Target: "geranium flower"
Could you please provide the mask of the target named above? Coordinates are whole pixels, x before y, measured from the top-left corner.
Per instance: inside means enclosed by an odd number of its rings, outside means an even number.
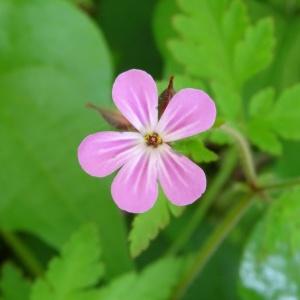
[[[115,80],[112,91],[112,97],[116,106],[123,115],[133,126],[138,131],[134,132],[118,132],[112,131],[100,132],[87,136],[81,143],[78,150],[78,156],[81,167],[91,176],[104,177],[120,169],[113,181],[111,189],[112,198],[120,209],[133,213],[141,213],[150,209],[154,204],[158,196],[158,185],[159,183],[168,199],[175,205],[182,206],[190,204],[197,200],[204,192],[206,188],[206,177],[204,171],[189,159],[173,150],[170,143],[205,131],[212,127],[216,116],[216,108],[214,103],[208,95],[201,90],[190,88],[182,89],[174,95],[158,120],[158,92],[155,82],[151,76],[143,71],[133,69],[120,74]]]

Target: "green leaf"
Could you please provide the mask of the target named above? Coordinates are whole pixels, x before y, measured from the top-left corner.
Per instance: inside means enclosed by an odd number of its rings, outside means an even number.
[[[218,158],[217,154],[207,148],[199,137],[191,137],[191,138],[180,141],[173,144],[175,150],[189,157],[194,161],[199,163],[202,162],[207,162],[205,163],[216,161]]]
[[[80,169],[77,159],[77,148],[80,142],[86,135],[104,129],[104,124],[96,114],[84,108],[86,101],[92,101],[104,105],[110,104],[111,72],[110,58],[102,34],[88,18],[71,4],[60,0],[45,1],[41,0],[26,0],[20,1],[2,0],[0,4],[0,120],[0,139],[6,143],[0,152],[0,162],[3,170],[0,174],[1,195],[0,206],[0,225],[10,230],[23,230],[34,234],[58,250],[75,229],[87,220],[96,222],[100,230],[103,247],[103,256],[108,266],[108,276],[112,276],[128,270],[131,264],[127,253],[126,238],[123,221],[111,198],[110,191],[110,178],[99,181],[88,176]],[[110,232],[107,231],[107,224],[110,224]]]
[[[137,215],[134,219],[132,224],[132,228],[129,234],[130,248],[130,252],[133,257],[137,256],[146,249],[147,249],[151,241],[158,235],[159,231],[166,227],[170,221],[170,214],[168,208],[167,200],[161,190],[159,196],[153,208],[147,212],[142,214]]]
[[[30,287],[30,283],[25,279],[18,268],[12,264],[8,263],[3,266],[0,284],[0,288],[3,296],[3,300],[29,300]]]
[[[225,115],[228,119],[236,121],[242,114],[242,102],[241,93],[246,80],[255,75],[269,65],[271,61],[274,44],[274,32],[272,23],[270,19],[264,19],[260,21],[255,25],[249,25],[248,17],[244,3],[238,0],[229,1],[227,0],[205,0],[201,1],[191,0],[181,0],[179,2],[182,13],[174,19],[174,25],[178,33],[179,38],[170,41],[170,50],[177,61],[182,64],[187,73],[193,76],[203,78],[209,81],[219,108],[220,113]]]
[[[273,107],[274,103],[275,95],[275,90],[272,88],[267,88],[261,91],[260,91],[256,94],[255,94],[251,100],[249,110],[251,116],[259,116],[263,117],[266,113],[267,115]]]
[[[260,71],[266,68],[270,63],[272,59],[273,48],[275,44],[273,23],[271,19],[266,18],[261,20],[254,26],[249,27],[246,32],[244,40],[239,43],[236,48],[235,58],[234,63],[234,67],[236,74],[236,78],[238,78],[240,86],[247,80]]]
[[[170,299],[171,293],[177,282],[181,273],[182,265],[182,261],[174,258],[163,258],[149,266],[139,274],[131,273],[125,275],[115,280],[107,287],[100,290],[100,296],[97,300],[121,300],[125,299],[136,300],[166,300]]]
[[[170,48],[173,55],[184,67],[189,74],[198,77],[208,79],[213,83],[215,92],[217,93],[216,99],[223,113],[232,118],[236,117],[241,105],[241,100],[238,94],[238,89],[232,68],[233,56],[233,48],[237,42],[244,34],[248,22],[244,4],[240,1],[228,1],[224,0],[220,1],[215,0],[211,1],[206,0],[202,1],[189,0],[185,1],[179,1],[180,7],[183,13],[175,18],[175,27],[181,39],[172,40],[170,44]],[[229,97],[223,95],[226,86],[226,94],[231,96]],[[222,96],[226,98],[224,103]],[[231,101],[229,106],[227,101]]]
[[[296,189],[285,193],[276,201],[272,205],[262,221],[258,224],[250,238],[243,257],[240,270],[241,286],[240,293],[243,300],[253,299],[266,300],[299,299],[300,295],[300,263],[299,259],[300,247],[300,238],[299,234],[300,222],[299,213],[300,215],[300,190]]]
[[[282,152],[282,148],[281,143],[278,138],[276,134],[270,129],[270,124],[261,119],[257,119],[256,121],[255,119],[248,123],[247,132],[250,139],[253,144],[257,146],[263,151],[269,153],[273,155],[280,155]]]
[[[293,87],[288,89],[287,89],[280,95],[278,100],[274,102],[274,90],[270,88],[261,91],[254,95],[250,103],[250,113],[251,117],[247,125],[247,129],[248,135],[252,142],[265,152],[276,155],[281,154],[281,144],[277,137],[280,136],[287,139],[296,140],[300,139],[299,125],[300,115],[300,84]]]
[[[86,299],[83,295],[92,293],[89,289],[96,285],[103,276],[104,272],[104,267],[102,263],[99,263],[100,255],[100,245],[98,236],[98,232],[95,226],[89,225],[85,225],[71,237],[70,241],[64,246],[60,258],[55,258],[50,262],[49,267],[44,279],[38,279],[35,283],[32,290],[31,300],[52,299],[52,300],[61,299],[80,299],[79,295]]]
[[[286,139],[299,140],[300,138],[300,132],[299,128],[300,122],[300,84],[299,84],[285,90],[281,95],[276,103],[271,115],[272,125],[273,123],[273,129],[281,136]]]

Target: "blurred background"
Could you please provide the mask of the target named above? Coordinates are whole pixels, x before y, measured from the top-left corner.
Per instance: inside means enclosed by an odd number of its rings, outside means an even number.
[[[300,174],[300,0],[143,0],[0,0],[0,262],[2,270],[0,282],[1,300],[51,299],[70,300],[80,299],[145,300],[183,299],[227,300],[242,299],[300,300],[300,193],[297,187]],[[111,177],[99,180],[88,176],[81,170],[77,161],[77,146],[86,135],[109,128],[100,115],[84,106],[88,101],[103,107],[112,107],[111,84],[119,73],[132,68],[144,69],[156,79],[161,92],[166,88],[169,76],[175,76],[175,90],[185,87],[203,88],[215,99],[218,106],[218,120],[215,128],[208,133],[174,146],[202,166],[208,175],[208,192],[204,199],[185,209],[169,208],[163,194],[153,212],[138,217],[121,212],[113,203],[110,193]],[[234,136],[225,134],[221,124],[227,124],[249,143],[256,172],[254,179],[242,168],[239,145]],[[178,286],[182,285],[186,266],[197,263],[205,245],[212,246],[202,267],[179,297]],[[238,215],[235,206],[249,192],[256,203]],[[102,276],[85,266],[97,266],[95,261],[83,261],[90,255],[105,266]],[[92,224],[98,234],[80,232],[70,241],[70,237],[87,224]],[[265,192],[251,191],[253,180],[267,185]],[[60,254],[62,258],[50,271],[47,264]],[[82,247],[95,237],[99,244]],[[219,238],[219,242],[208,244],[211,236]],[[175,255],[174,261],[166,261],[169,254]],[[99,248],[102,254],[93,254]],[[227,229],[218,235],[222,227]]]

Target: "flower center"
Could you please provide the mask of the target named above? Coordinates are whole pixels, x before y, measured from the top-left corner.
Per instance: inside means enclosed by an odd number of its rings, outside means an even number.
[[[160,137],[158,133],[154,132],[150,133],[149,133],[144,136],[145,141],[148,146],[151,146],[155,148],[162,144],[163,142],[162,138]]]

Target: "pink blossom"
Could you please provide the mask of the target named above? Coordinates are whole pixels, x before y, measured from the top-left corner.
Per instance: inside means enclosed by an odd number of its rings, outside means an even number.
[[[186,157],[174,151],[171,147],[170,143],[205,131],[212,127],[216,116],[216,108],[214,103],[208,95],[201,90],[190,88],[183,89],[175,94],[163,113],[160,119],[158,119],[158,92],[155,82],[151,76],[144,71],[132,69],[121,74],[115,80],[112,91],[112,96],[115,104],[119,110],[134,127],[138,132],[118,132],[112,131],[100,132],[87,136],[81,143],[78,150],[78,156],[81,167],[91,176],[104,177],[120,169],[113,181],[111,189],[112,198],[120,209],[133,213],[141,213],[150,209],[154,204],[158,196],[158,183],[167,197],[173,204],[180,206],[191,204],[203,194],[206,188],[206,177],[204,172],[201,168]]]

